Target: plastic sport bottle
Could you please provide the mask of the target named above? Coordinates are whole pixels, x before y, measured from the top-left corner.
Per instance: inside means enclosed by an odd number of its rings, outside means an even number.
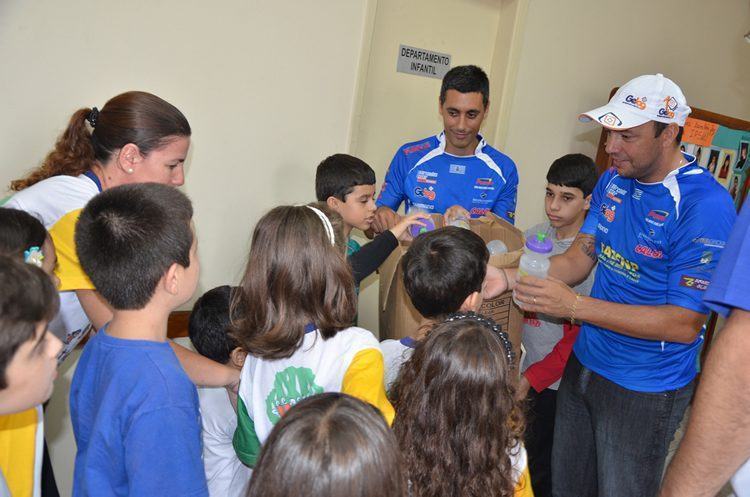
[[[425,226],[417,225],[413,225],[409,227],[409,231],[413,238],[415,238],[421,234],[429,231],[433,231],[436,227],[433,220],[430,218],[420,220]],[[409,215],[419,213],[425,214],[429,214],[426,210],[418,208],[411,208],[408,213]]]
[[[547,277],[548,272],[550,265],[550,257],[553,246],[552,242],[544,232],[538,232],[535,237],[531,237],[527,240],[524,248],[524,252],[520,259],[518,271],[518,278],[528,275],[543,279]],[[514,292],[514,301],[519,304],[515,297]]]

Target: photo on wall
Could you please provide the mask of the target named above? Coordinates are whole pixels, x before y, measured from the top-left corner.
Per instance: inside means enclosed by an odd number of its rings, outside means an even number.
[[[722,149],[721,152],[718,163],[720,164],[716,177],[721,184],[727,186],[729,185],[729,177],[733,171],[734,158],[736,153],[736,151],[729,149]]]
[[[717,177],[718,163],[721,150],[712,148],[708,150],[706,163],[704,167],[714,176]]]

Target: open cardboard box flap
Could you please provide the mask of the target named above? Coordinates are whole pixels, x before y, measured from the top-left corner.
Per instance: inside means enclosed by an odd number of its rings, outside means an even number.
[[[413,307],[404,288],[400,261],[411,242],[402,242],[392,253],[379,269],[380,273],[379,302],[381,338],[400,338],[414,332],[421,318],[419,314]],[[508,248],[509,253],[490,256],[489,264],[499,268],[506,267],[517,267],[523,249],[523,233],[511,224],[490,212],[490,215],[469,221],[471,230],[480,235],[485,242],[496,239],[504,242]],[[522,322],[522,313],[511,301],[511,292],[507,292],[497,298],[485,301],[480,311],[496,320],[510,336],[515,348],[520,347],[520,334]],[[433,214],[432,218],[437,228],[444,226],[443,215]]]

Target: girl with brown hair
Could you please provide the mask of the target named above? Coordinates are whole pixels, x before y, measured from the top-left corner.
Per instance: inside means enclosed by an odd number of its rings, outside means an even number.
[[[262,451],[251,481],[248,497],[294,497],[303,495],[307,497],[406,497],[406,487],[400,453],[394,436],[381,414],[374,408],[351,396],[340,393],[323,393],[303,400],[289,411],[273,429]]]
[[[526,452],[522,445],[523,417],[515,396],[515,371],[512,367],[513,353],[507,337],[494,322],[474,313],[461,313],[453,315],[433,329],[426,339],[418,343],[410,359],[403,365],[395,386],[395,414],[394,429],[402,454],[412,497],[485,497],[533,497],[528,471]]]
[[[389,422],[393,420],[393,409],[386,397],[383,381],[384,365],[378,341],[369,331],[353,326],[357,303],[352,272],[344,256],[345,243],[338,215],[322,203],[309,206],[283,206],[272,209],[256,225],[245,272],[232,305],[232,328],[235,339],[249,354],[242,369],[238,403],[238,424],[233,443],[240,460],[250,467],[255,465],[261,447],[274,426],[293,405],[307,397],[324,392],[344,392],[377,406]]]
[[[64,342],[61,361],[83,337],[90,322],[97,330],[111,318],[111,311],[101,298],[79,264],[73,235],[78,215],[87,202],[99,192],[126,183],[152,182],[180,186],[184,181],[183,165],[190,145],[191,128],[185,116],[175,107],[157,96],[143,92],[131,91],[112,98],[101,108],[81,108],[72,115],[66,128],[39,167],[33,170],[25,177],[11,182],[11,189],[17,192],[5,206],[26,211],[38,218],[49,232],[57,252],[58,262],[56,273],[60,280],[60,313],[50,324],[50,330]]]

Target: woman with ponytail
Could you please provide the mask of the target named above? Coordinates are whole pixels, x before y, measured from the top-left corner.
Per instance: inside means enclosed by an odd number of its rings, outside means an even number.
[[[64,343],[60,361],[69,353],[86,333],[90,322],[97,330],[111,318],[111,311],[98,294],[79,264],[74,241],[74,228],[80,212],[89,200],[103,190],[127,183],[150,182],[179,186],[184,182],[183,165],[189,148],[191,131],[188,121],[177,108],[155,95],[135,91],[121,94],[108,101],[101,110],[95,108],[81,108],[73,114],[68,125],[42,163],[25,177],[11,182],[11,189],[17,192],[5,206],[27,211],[42,221],[54,242],[58,258],[56,273],[60,281],[60,312],[49,327]]]

